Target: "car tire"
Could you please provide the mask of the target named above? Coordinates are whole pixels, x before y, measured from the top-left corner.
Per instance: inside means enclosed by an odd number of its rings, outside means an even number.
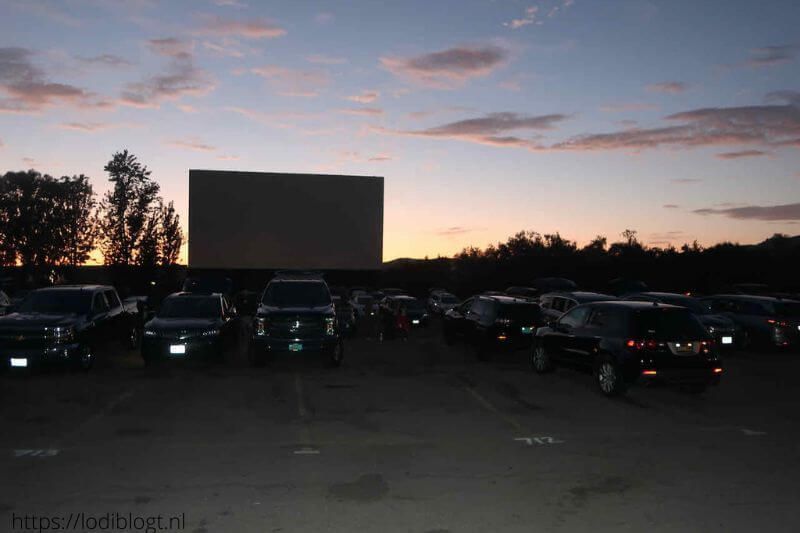
[[[687,384],[680,388],[686,393],[694,395],[701,395],[707,391],[708,385],[704,383]]]
[[[341,366],[344,358],[344,347],[342,341],[336,343],[334,347],[328,351],[328,365],[333,368],[337,368]]]
[[[260,350],[256,346],[251,345],[248,349],[248,361],[252,367],[260,368],[265,366],[266,362],[266,355]]]
[[[128,343],[130,349],[135,350],[139,348],[141,343],[141,336],[139,328],[137,326],[133,326],[129,332]]]
[[[595,379],[599,389],[602,394],[608,397],[612,397],[621,395],[625,393],[627,387],[622,373],[616,361],[611,356],[602,356],[598,361],[595,371]]]
[[[77,372],[87,373],[93,365],[94,359],[94,348],[90,345],[85,345],[80,348],[80,352],[74,362],[73,369]]]
[[[553,361],[548,351],[542,343],[535,343],[531,351],[531,366],[533,371],[539,374],[548,373],[554,369]]]

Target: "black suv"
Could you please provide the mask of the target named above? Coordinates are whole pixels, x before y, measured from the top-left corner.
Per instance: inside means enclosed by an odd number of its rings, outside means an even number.
[[[31,291],[13,312],[0,318],[0,356],[5,367],[22,368],[61,364],[84,370],[89,370],[99,346],[110,340],[122,341],[125,345],[137,343],[138,333],[137,320],[134,315],[126,311],[115,289],[109,286],[93,285],[75,285],[44,288]]]
[[[255,366],[263,365],[276,352],[286,352],[300,354],[311,352],[324,354],[331,366],[339,366],[343,359],[344,348],[335,310],[327,284],[322,279],[306,276],[279,275],[269,282],[263,294],[253,323],[249,354],[251,363]]]
[[[723,315],[731,319],[741,330],[743,338],[740,344],[745,347],[796,348],[800,345],[800,301],[763,296],[743,295],[717,295],[702,299],[710,308],[712,312]]]
[[[721,349],[729,349],[734,347],[740,339],[737,326],[731,319],[721,314],[713,313],[707,303],[691,296],[676,293],[654,292],[643,292],[628,295],[623,299],[631,301],[655,302],[684,307],[697,317],[715,339]]]
[[[540,297],[539,302],[546,320],[549,322],[558,320],[562,315],[577,305],[587,303],[601,301],[611,301],[619,299],[615,297],[601,293],[582,291],[567,291],[565,292],[556,292],[544,294]]]
[[[573,308],[552,325],[536,330],[530,363],[536,372],[543,373],[560,364],[575,366],[593,371],[601,392],[609,397],[623,393],[629,385],[638,380],[664,381],[680,384],[692,392],[702,392],[710,384],[718,384],[723,369],[715,341],[694,315],[684,308],[668,305],[640,302],[617,301],[584,304]]]
[[[197,294],[181,292],[170,295],[164,299],[155,317],[144,325],[141,354],[146,365],[166,359],[207,358],[214,357],[221,360],[225,348],[235,347],[238,331],[237,312],[221,294]]]
[[[446,313],[443,322],[443,332],[446,343],[452,344],[458,339],[463,339],[474,347],[479,359],[486,360],[493,350],[505,348],[513,349],[529,346],[535,329],[545,323],[539,305],[527,299],[504,296],[482,294],[469,299]]]

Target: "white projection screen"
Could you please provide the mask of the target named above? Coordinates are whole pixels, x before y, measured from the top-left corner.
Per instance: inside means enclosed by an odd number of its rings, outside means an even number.
[[[189,267],[200,269],[266,269],[375,270],[382,266],[384,181],[382,177],[195,170],[189,170]]]

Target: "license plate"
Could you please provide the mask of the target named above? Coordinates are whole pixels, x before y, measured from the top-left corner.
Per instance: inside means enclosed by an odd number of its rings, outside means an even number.
[[[722,344],[733,344],[733,337],[729,336],[723,336],[721,340]]]
[[[178,345],[170,345],[170,354],[173,355],[184,355],[186,352],[186,346],[182,344]]]
[[[690,343],[683,344],[679,343],[676,343],[675,346],[676,351],[680,353],[688,353],[693,351],[693,345]]]
[[[303,347],[303,345],[299,343],[293,343],[288,346],[289,351],[293,352],[297,352],[302,351]]]
[[[412,319],[412,324],[416,325],[420,324],[420,320],[416,319],[414,319],[413,321]]]
[[[533,328],[531,327],[521,327],[521,333],[524,334],[531,334]]]
[[[27,358],[12,358],[11,357],[10,362],[11,367],[26,367],[28,366],[28,362]]]

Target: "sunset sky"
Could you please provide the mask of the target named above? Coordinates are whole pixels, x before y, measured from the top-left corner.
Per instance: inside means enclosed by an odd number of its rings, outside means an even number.
[[[638,230],[642,242],[662,246],[696,240],[705,245],[725,240],[753,243],[777,232],[800,234],[800,3],[796,0],[542,0],[429,0],[337,2],[236,0],[72,0],[56,1],[0,0],[0,172],[32,168],[54,175],[88,174],[101,194],[108,187],[102,167],[114,151],[127,148],[146,163],[187,222],[188,168],[357,174],[385,176],[385,258],[451,255],[467,245],[483,246],[523,229],[559,233],[583,245],[597,233],[615,240],[626,227]]]

